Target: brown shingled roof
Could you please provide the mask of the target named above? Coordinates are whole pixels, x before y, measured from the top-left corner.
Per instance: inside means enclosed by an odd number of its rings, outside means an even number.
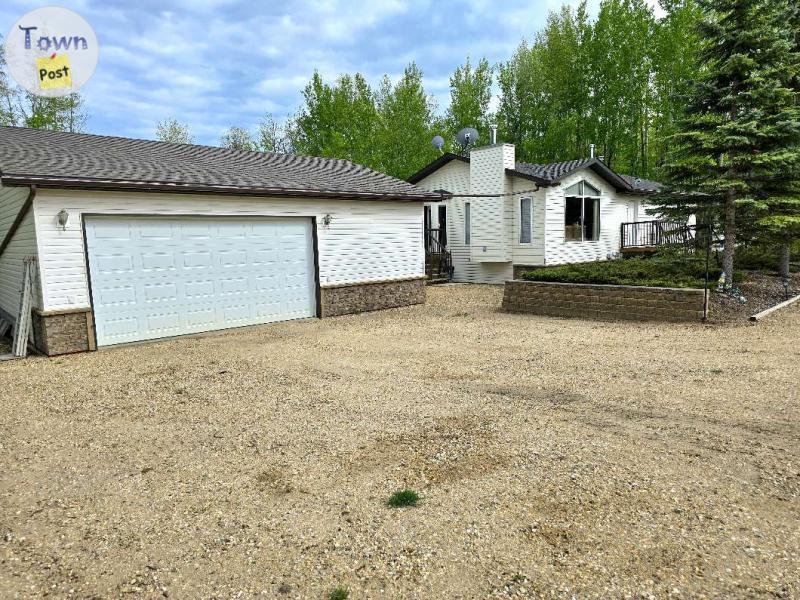
[[[258,195],[279,195],[342,198],[425,200],[439,199],[440,195],[424,191],[408,183],[346,160],[236,150],[214,147],[11,127],[0,127],[0,179],[3,185],[38,185],[44,187],[60,187],[220,193]]]
[[[598,158],[588,158],[552,163],[540,164],[516,162],[513,169],[506,169],[509,174],[529,178],[544,186],[554,185],[569,174],[582,169],[590,169],[596,172],[619,190],[630,192],[656,192],[662,187],[659,183],[616,173]],[[416,173],[409,178],[410,183],[417,183],[448,162],[455,159],[468,162],[470,158],[452,154],[445,154]]]

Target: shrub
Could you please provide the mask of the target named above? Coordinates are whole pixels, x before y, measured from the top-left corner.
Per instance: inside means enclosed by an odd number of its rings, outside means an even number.
[[[328,600],[347,600],[349,597],[349,591],[346,587],[342,586],[338,586],[332,590],[328,595]]]
[[[395,508],[410,506],[416,506],[421,497],[414,490],[406,489],[405,490],[399,491],[391,495],[387,501],[388,506]]]
[[[531,281],[574,283],[626,285],[660,287],[693,288],[703,288],[705,277],[705,257],[667,255],[647,258],[639,257],[610,261],[579,263],[538,269],[522,273],[521,279]],[[721,271],[712,260],[710,265],[709,282],[715,286]]]

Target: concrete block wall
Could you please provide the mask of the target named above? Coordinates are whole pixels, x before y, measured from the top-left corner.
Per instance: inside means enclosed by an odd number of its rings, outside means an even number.
[[[525,313],[549,316],[588,318],[616,320],[663,321],[699,321],[703,318],[704,292],[699,289],[653,288],[629,286],[536,282],[514,280],[506,282],[502,307],[506,312]]]

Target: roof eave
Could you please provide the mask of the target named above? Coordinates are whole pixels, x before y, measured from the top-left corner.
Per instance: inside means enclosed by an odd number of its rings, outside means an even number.
[[[469,159],[463,156],[451,153],[445,153],[406,179],[407,183],[415,184],[453,160],[459,160],[468,164]]]
[[[26,186],[35,185],[40,188],[45,188],[120,191],[130,191],[195,194],[217,194],[247,196],[286,197],[301,197],[326,199],[393,200],[413,202],[431,202],[441,199],[441,194],[426,192],[418,194],[360,192],[341,190],[323,190],[280,188],[265,188],[159,182],[41,177],[25,175],[3,175],[0,181],[4,186]]]
[[[534,182],[541,187],[548,187],[553,185],[553,181],[548,180],[537,176],[520,171],[515,169],[507,168],[506,170],[506,174],[519,177]]]

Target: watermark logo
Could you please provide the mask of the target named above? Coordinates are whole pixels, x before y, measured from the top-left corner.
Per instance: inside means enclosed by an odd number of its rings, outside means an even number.
[[[27,13],[13,25],[7,37],[5,46],[8,69],[13,78],[26,90],[35,94],[49,97],[66,96],[79,90],[93,75],[98,61],[99,49],[96,35],[91,26],[79,15],[71,10],[59,7],[43,7]]]

